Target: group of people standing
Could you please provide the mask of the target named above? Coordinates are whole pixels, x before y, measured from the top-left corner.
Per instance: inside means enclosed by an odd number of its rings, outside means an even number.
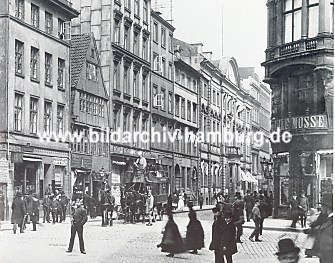
[[[290,207],[290,211],[292,220],[291,228],[296,228],[296,224],[300,217],[301,228],[307,227],[306,226],[307,216],[307,212],[308,212],[310,208],[308,199],[305,195],[305,191],[303,190],[302,189],[300,196],[298,197],[296,193],[294,191],[291,199],[289,203]]]
[[[59,192],[58,190],[52,191],[48,188],[45,193],[45,195],[42,203],[44,215],[43,216],[43,223],[48,222],[46,223],[51,223],[50,218],[50,212],[52,217],[52,224],[59,223],[57,222],[62,223],[66,218],[66,214],[69,203],[69,198],[66,196],[64,191]]]

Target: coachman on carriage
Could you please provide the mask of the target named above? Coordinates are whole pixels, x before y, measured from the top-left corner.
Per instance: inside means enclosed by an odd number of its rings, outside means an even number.
[[[148,164],[145,158],[140,154],[140,155],[136,162],[134,163],[132,171],[129,171],[128,182],[126,182],[126,189],[124,192],[125,204],[126,212],[127,208],[130,214],[128,222],[135,222],[140,220],[144,223],[146,215],[148,217],[148,211],[146,211],[146,202],[148,191],[149,189],[154,198],[154,207],[158,214],[162,219],[163,207],[167,202],[168,190],[168,177],[165,171],[160,170],[158,165],[152,164]]]

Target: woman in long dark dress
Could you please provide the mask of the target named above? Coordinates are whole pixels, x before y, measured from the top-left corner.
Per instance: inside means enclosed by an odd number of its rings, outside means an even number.
[[[174,221],[171,209],[171,207],[170,206],[167,210],[168,217],[168,221],[165,227],[165,228],[163,236],[161,243],[156,247],[161,247],[161,251],[164,252],[169,252],[168,257],[173,257],[176,253],[180,253],[185,251],[183,241],[180,234],[178,227]]]
[[[193,210],[192,206],[189,206],[190,210],[188,217],[189,216],[190,221],[187,227],[186,237],[186,241],[185,245],[187,250],[192,250],[191,254],[196,254],[198,253],[198,249],[200,249],[204,247],[204,231],[202,226],[199,220],[197,220],[196,212]]]

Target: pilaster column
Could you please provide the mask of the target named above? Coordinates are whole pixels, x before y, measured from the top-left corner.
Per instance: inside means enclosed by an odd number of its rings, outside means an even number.
[[[302,39],[306,39],[308,35],[308,15],[307,0],[302,0],[302,10],[301,33],[301,37]]]
[[[283,5],[281,1],[280,2],[278,1],[276,5],[277,25],[276,23],[276,45],[281,45],[282,43],[282,39],[283,21],[283,17],[282,13]]]
[[[319,34],[328,33],[330,33],[331,29],[330,17],[331,13],[331,9],[330,0],[320,0],[319,3]]]

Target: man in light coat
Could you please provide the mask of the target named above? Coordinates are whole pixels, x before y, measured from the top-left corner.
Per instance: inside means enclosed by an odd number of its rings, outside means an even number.
[[[259,240],[260,225],[261,219],[262,219],[261,214],[259,207],[260,202],[259,202],[258,198],[255,202],[254,206],[252,210],[252,218],[255,224],[255,228],[251,235],[250,234],[249,240],[253,242],[254,242],[253,238],[255,237],[255,241],[257,242],[261,242],[260,238]]]
[[[148,196],[146,202],[146,209],[149,216],[149,224],[148,222],[147,226],[152,226],[152,216],[154,205],[154,198],[151,192],[151,190],[148,191]]]

